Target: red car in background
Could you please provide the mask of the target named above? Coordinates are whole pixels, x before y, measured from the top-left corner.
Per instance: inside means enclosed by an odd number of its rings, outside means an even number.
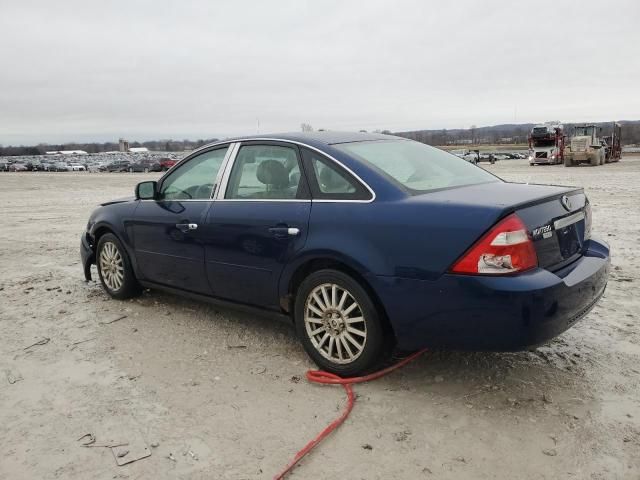
[[[161,171],[167,171],[177,163],[177,160],[168,158],[163,158],[159,160]]]

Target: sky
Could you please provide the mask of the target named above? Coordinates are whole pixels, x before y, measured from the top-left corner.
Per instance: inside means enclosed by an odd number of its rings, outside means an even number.
[[[206,138],[300,130],[301,123],[332,130],[388,129],[392,131],[451,128],[558,120],[566,122],[640,119],[640,1],[472,1],[352,0],[190,1],[53,1],[0,0],[0,145],[95,141]]]

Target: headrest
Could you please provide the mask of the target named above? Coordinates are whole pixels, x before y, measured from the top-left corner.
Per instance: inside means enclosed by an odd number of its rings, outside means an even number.
[[[258,167],[256,173],[257,179],[262,183],[266,185],[271,185],[278,189],[287,187],[289,183],[289,176],[287,171],[283,164],[279,161],[270,159],[261,162]]]
[[[320,172],[319,178],[320,182],[333,192],[348,191],[350,184],[343,177],[332,169],[325,167],[323,167]]]

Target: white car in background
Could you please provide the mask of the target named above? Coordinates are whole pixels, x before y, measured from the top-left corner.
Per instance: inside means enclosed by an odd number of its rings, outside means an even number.
[[[87,170],[85,166],[81,164],[73,163],[71,165],[70,163],[71,171],[85,171]]]

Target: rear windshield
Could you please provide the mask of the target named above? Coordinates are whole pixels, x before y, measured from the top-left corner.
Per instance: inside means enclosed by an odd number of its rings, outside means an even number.
[[[369,164],[400,184],[411,193],[418,194],[439,189],[501,181],[501,180],[482,169],[456,156],[430,146],[418,142],[406,140],[358,142],[333,145],[337,148]]]

